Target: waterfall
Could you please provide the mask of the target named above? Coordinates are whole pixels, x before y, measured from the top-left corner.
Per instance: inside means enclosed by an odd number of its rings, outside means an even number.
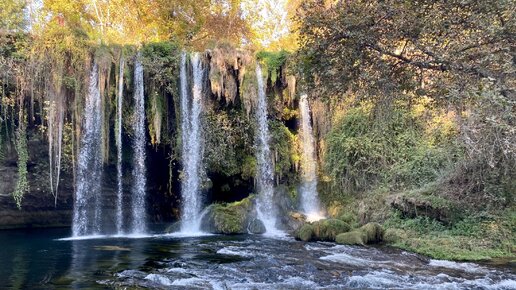
[[[146,196],[146,170],[145,163],[146,157],[145,148],[146,144],[145,117],[143,69],[140,59],[140,54],[138,53],[135,63],[134,74],[134,112],[135,120],[133,126],[134,133],[133,148],[133,165],[132,176],[133,180],[132,195],[132,224],[131,226],[132,234],[141,234],[145,233],[146,229],[145,219],[146,215],[146,204],[145,200]]]
[[[204,69],[198,52],[192,56],[193,82],[192,97],[190,102],[188,90],[187,71],[187,56],[184,52],[181,59],[180,77],[181,87],[180,93],[181,95],[181,118],[182,140],[182,157],[183,167],[182,190],[181,194],[182,198],[181,228],[181,232],[186,233],[195,233],[200,232],[200,221],[201,201],[202,203],[200,188],[202,138],[201,134],[200,121],[202,106],[202,94]]]
[[[309,220],[314,221],[322,218],[320,204],[317,192],[317,166],[315,148],[313,133],[311,124],[310,111],[307,95],[303,94],[300,98],[301,124],[302,157],[301,163],[302,175],[302,181],[300,190],[301,202],[301,209],[307,216]]]
[[[257,65],[256,70],[258,90],[258,99],[256,111],[256,117],[258,124],[258,128],[256,141],[257,149],[256,155],[258,168],[256,177],[259,194],[257,202],[257,210],[259,219],[262,220],[266,228],[266,234],[278,234],[278,230],[276,228],[276,210],[273,199],[274,195],[274,190],[273,186],[274,180],[273,168],[269,143],[270,137],[268,125],[267,101],[266,98],[265,86],[263,80],[262,71],[260,65]]]
[[[72,231],[74,237],[88,235],[93,235],[100,234],[101,228],[101,205],[102,153],[101,145],[102,143],[101,120],[102,112],[99,85],[98,65],[95,62],[91,71],[88,91],[85,102],[84,115],[84,120],[78,158],[76,188]]]
[[[117,192],[116,215],[116,224],[117,234],[122,234],[123,228],[123,214],[122,210],[123,202],[122,165],[122,115],[123,93],[123,78],[125,62],[123,55],[120,59],[119,76],[118,88],[117,103],[117,107],[116,128],[115,132],[116,136],[117,158]]]

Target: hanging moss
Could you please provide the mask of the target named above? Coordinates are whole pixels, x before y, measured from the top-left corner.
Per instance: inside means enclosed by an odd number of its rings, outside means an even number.
[[[271,149],[274,155],[273,158],[275,172],[279,181],[285,177],[295,168],[300,159],[299,151],[296,145],[297,137],[281,122],[275,120],[269,122],[271,138]]]
[[[249,117],[252,110],[256,107],[257,97],[257,92],[258,88],[257,83],[256,73],[255,69],[248,69],[242,77],[240,90],[241,94],[241,99],[245,109],[248,117]]]
[[[29,191],[29,186],[27,178],[28,170],[27,171],[28,153],[27,144],[26,125],[25,121],[21,121],[18,127],[16,134],[16,149],[18,156],[18,163],[17,161],[18,169],[18,177],[15,189],[12,195],[17,204],[18,208],[21,208],[21,204],[24,194]]]
[[[151,43],[144,45],[141,49],[141,60],[144,67],[146,93],[148,101],[146,103],[146,111],[149,130],[152,144],[170,143],[176,130],[168,130],[169,120],[176,120],[180,118],[179,111],[175,111],[169,112],[170,103],[169,98],[173,103],[177,102],[179,92],[177,80],[179,76],[180,47],[174,42],[167,41],[163,42]],[[176,115],[169,117],[169,113]],[[166,128],[162,129],[165,124]]]
[[[251,66],[254,62],[251,54],[247,51],[240,50],[229,46],[220,46],[208,52],[209,53],[210,61],[210,69],[209,76],[212,93],[216,96],[218,100],[224,99],[227,104],[234,103],[238,95],[238,86],[242,83],[249,66]]]

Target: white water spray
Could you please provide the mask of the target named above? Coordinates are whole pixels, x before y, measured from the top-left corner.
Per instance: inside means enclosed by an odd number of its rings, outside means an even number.
[[[309,221],[314,221],[323,218],[317,191],[317,167],[315,146],[311,122],[310,111],[307,95],[303,94],[300,98],[301,124],[302,157],[301,163],[302,175],[302,181],[300,189],[301,203],[301,210],[306,214]]]
[[[261,67],[257,64],[256,69],[258,92],[258,99],[256,111],[256,117],[258,124],[258,128],[256,140],[257,150],[256,155],[258,168],[256,177],[259,196],[257,200],[257,206],[258,218],[263,221],[266,229],[266,234],[275,235],[280,234],[276,227],[277,211],[273,200],[274,196],[274,179],[273,168],[269,143],[270,139],[268,124],[268,113],[265,87],[263,79]]]
[[[123,230],[123,203],[122,164],[122,115],[123,93],[123,85],[124,77],[123,79],[124,71],[125,61],[122,55],[120,59],[119,78],[118,86],[117,105],[117,110],[116,129],[115,133],[116,135],[117,159],[117,192],[116,215],[116,222],[117,234],[121,235]]]
[[[143,75],[143,68],[140,59],[140,55],[138,54],[135,61],[134,80],[134,87],[135,121],[133,125],[134,132],[133,149],[133,166],[132,175],[133,179],[132,198],[132,219],[131,230],[133,235],[142,234],[146,232],[146,226],[145,222],[146,212],[146,170],[145,163],[146,157],[145,146],[146,144],[145,119],[144,88]]]
[[[101,230],[101,203],[102,159],[102,152],[101,148],[102,140],[101,123],[102,125],[101,112],[102,112],[99,85],[98,65],[95,62],[91,71],[88,91],[85,102],[83,130],[80,144],[78,161],[76,186],[72,233],[74,237],[99,234]]]
[[[181,101],[182,151],[183,169],[182,190],[181,194],[182,198],[181,232],[194,234],[200,232],[200,217],[202,199],[200,187],[202,138],[201,133],[200,122],[202,106],[202,95],[204,70],[199,53],[194,54],[192,58],[193,82],[192,97],[190,102],[188,90],[187,72],[186,68],[187,62],[187,55],[183,53],[181,61],[180,75],[181,89]]]

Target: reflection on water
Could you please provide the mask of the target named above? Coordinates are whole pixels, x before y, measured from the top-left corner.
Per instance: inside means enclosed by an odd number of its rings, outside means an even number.
[[[513,268],[432,260],[413,254],[387,248],[372,248],[337,246],[331,243],[301,243],[288,238],[279,240],[256,236],[224,236],[182,237],[159,235],[138,239],[125,237],[82,240],[57,240],[70,234],[65,228],[26,231],[0,231],[0,259],[3,268],[0,272],[0,289],[110,289],[117,288],[196,289],[381,289],[389,288],[402,289],[516,289],[516,274]]]

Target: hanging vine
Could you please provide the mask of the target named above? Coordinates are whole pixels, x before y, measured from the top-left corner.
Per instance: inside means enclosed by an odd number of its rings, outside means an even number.
[[[19,116],[19,122],[16,133],[16,138],[15,145],[18,156],[18,177],[16,186],[14,192],[12,194],[18,208],[21,209],[21,204],[24,194],[29,191],[29,186],[27,176],[28,172],[27,168],[28,156],[27,142],[26,125],[26,117],[24,113],[23,101],[23,97],[20,97],[20,102],[18,118]]]

